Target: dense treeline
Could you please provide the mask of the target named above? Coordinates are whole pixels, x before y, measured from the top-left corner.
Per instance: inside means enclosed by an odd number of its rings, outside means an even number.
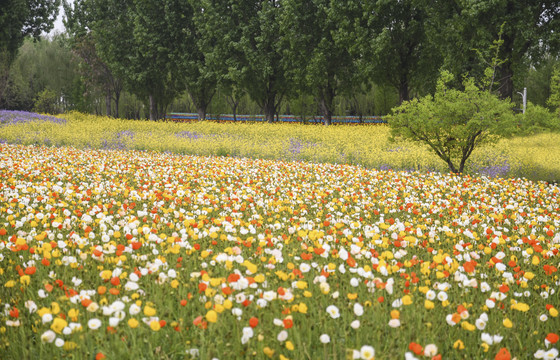
[[[66,33],[50,39],[23,42],[24,37],[49,30],[59,1],[11,0],[0,16],[1,57],[0,62],[0,108],[10,108],[58,111],[74,109],[123,117],[161,119],[167,111],[197,111],[201,120],[209,113],[263,113],[270,122],[279,113],[302,115],[320,114],[328,125],[332,115],[384,114],[403,101],[434,92],[438,75],[443,68],[455,75],[456,86],[460,87],[463,76],[482,77],[489,56],[487,52],[503,29],[499,58],[504,60],[497,69],[496,90],[501,96],[520,103],[518,92],[527,86],[529,100],[542,106],[556,107],[551,91],[554,68],[558,69],[560,41],[560,6],[554,0],[446,1],[435,0],[371,1],[349,0],[121,0],[76,0],[71,4],[64,2]]]

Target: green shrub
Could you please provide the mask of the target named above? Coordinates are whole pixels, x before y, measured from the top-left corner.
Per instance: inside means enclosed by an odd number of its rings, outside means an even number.
[[[507,100],[501,100],[495,95],[489,91],[481,89],[475,85],[474,79],[466,78],[463,83],[464,90],[451,89],[446,86],[452,79],[452,75],[444,70],[438,82],[435,95],[409,101],[394,109],[388,119],[393,139],[399,137],[426,144],[439,157],[444,160],[452,172],[463,173],[467,161],[474,149],[485,143],[494,142],[500,137],[511,134],[515,127],[513,111],[513,104]]]
[[[546,108],[541,106],[528,103],[525,114],[519,114],[516,116],[518,125],[519,133],[524,134],[535,134],[551,130],[556,131],[560,131],[560,118],[556,116]]]
[[[58,108],[58,103],[57,94],[53,91],[47,88],[38,94],[33,109],[34,112],[50,114],[55,114],[59,113]]]

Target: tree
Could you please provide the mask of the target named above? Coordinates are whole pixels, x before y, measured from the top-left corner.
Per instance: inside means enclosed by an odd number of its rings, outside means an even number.
[[[291,84],[288,77],[288,65],[284,47],[285,43],[281,29],[283,1],[277,0],[256,0],[246,1],[224,0],[206,0],[203,5],[206,23],[204,31],[213,31],[218,42],[212,55],[217,60],[219,55],[227,67],[227,74],[220,78],[220,85],[225,89],[232,92],[236,89],[243,89],[249,96],[262,110],[268,122],[274,121],[274,116],[279,110],[281,102],[288,94],[291,89]]]
[[[452,79],[452,75],[445,70],[438,81],[435,95],[403,102],[400,106],[394,109],[388,119],[392,136],[396,138],[401,137],[426,144],[439,157],[446,162],[450,170],[455,173],[463,173],[466,162],[471,155],[474,149],[485,143],[495,141],[501,136],[507,135],[508,131],[512,131],[514,126],[513,104],[507,100],[501,100],[493,93],[476,85],[473,78],[466,78],[463,83],[464,90],[449,89],[447,85]]]
[[[457,75],[469,74],[477,78],[484,71],[485,65],[479,62],[476,53],[473,49],[487,49],[501,30],[501,25],[504,24],[502,38],[504,42],[500,50],[500,58],[509,60],[499,66],[497,74],[500,97],[513,99],[515,75],[523,70],[532,59],[537,59],[542,56],[543,52],[549,50],[558,31],[558,17],[560,17],[560,7],[557,0],[513,0],[452,2],[444,0],[432,0],[430,8],[430,33],[434,43],[437,43],[445,59],[445,67]]]
[[[121,93],[123,89],[123,81],[119,78],[115,76],[109,67],[99,56],[93,35],[88,28],[89,21],[88,17],[92,15],[88,10],[91,5],[90,2],[77,0],[72,6],[66,1],[63,3],[65,11],[65,25],[67,33],[70,35],[70,42],[74,55],[81,60],[80,72],[85,84],[86,92],[89,94],[101,92],[105,98],[105,112],[107,116],[112,116],[112,112],[111,101],[114,100],[115,106],[114,116],[119,118],[119,102]]]
[[[399,91],[399,103],[410,99],[412,89],[420,90],[426,87],[433,89],[433,81],[436,77],[439,66],[441,62],[439,55],[427,35],[426,27],[430,21],[426,8],[430,6],[421,0],[405,0],[401,1],[385,0],[366,2],[366,27],[362,32],[368,35],[365,39],[364,44],[365,48],[364,53],[371,59],[369,71],[373,81],[381,85],[391,85]]]
[[[360,19],[363,11],[361,2],[352,0],[339,1],[325,0],[316,0],[305,2],[294,0],[286,0],[281,3],[284,8],[281,31],[287,44],[284,56],[294,65],[286,70],[292,72],[291,78],[295,80],[301,90],[312,93],[316,98],[325,125],[330,125],[334,109],[334,99],[339,93],[350,92],[352,88],[359,88],[364,79],[359,70],[358,61],[361,55],[353,45],[357,43],[357,29],[356,24]]]
[[[96,55],[107,67],[114,79],[120,79],[127,90],[134,94],[148,103],[149,113],[149,119],[154,120],[162,118],[168,105],[177,94],[176,79],[171,72],[175,69],[169,59],[173,44],[169,34],[164,11],[161,11],[161,2],[154,0],[147,1],[135,0],[112,1],[108,0],[76,0],[74,6],[79,8],[78,27],[82,29],[80,35],[91,34],[91,39],[95,45]]]
[[[62,35],[56,35],[51,38],[42,38],[36,41],[27,38],[18,51],[18,55],[11,66],[9,79],[10,85],[5,95],[6,102],[0,106],[21,109],[30,110],[39,93],[46,89],[50,89],[55,95],[57,108],[61,111],[75,109],[75,104],[81,100],[75,96],[77,88],[81,87],[80,77],[77,71],[77,63],[75,62],[67,43],[67,39]]]
[[[26,36],[32,36],[37,39],[43,32],[47,32],[51,30],[55,19],[58,13],[59,0],[4,0],[0,17],[0,103],[2,103],[7,84],[10,67],[16,56],[18,50]]]
[[[170,55],[176,45],[170,35],[165,10],[161,8],[161,0],[134,0],[134,6],[131,10],[133,28],[134,48],[131,54],[128,54],[130,61],[127,71],[131,84],[130,90],[134,92],[139,96],[149,98],[150,120],[160,119],[164,116],[167,107],[178,93],[177,89],[176,64],[170,60]]]
[[[223,64],[223,59],[214,57],[215,52],[214,47],[218,43],[217,32],[207,26],[207,12],[204,4],[199,1],[171,0],[164,0],[164,6],[165,16],[168,27],[167,31],[174,45],[170,50],[170,61],[176,66],[174,73],[177,78],[178,86],[183,90],[187,90],[197,110],[199,120],[205,120],[207,109],[215,93],[220,76],[227,70]]]

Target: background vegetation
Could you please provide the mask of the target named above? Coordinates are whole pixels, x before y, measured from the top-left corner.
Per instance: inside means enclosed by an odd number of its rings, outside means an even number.
[[[441,69],[451,72],[456,80],[451,86],[461,88],[462,76],[480,78],[487,64],[482,61],[503,25],[503,43],[498,56],[505,61],[498,67],[496,93],[520,106],[519,92],[527,86],[529,102],[552,109],[559,106],[550,99],[552,74],[558,63],[560,9],[555,1],[544,0],[536,1],[457,2],[418,0],[394,1],[316,0],[303,3],[295,0],[259,0],[240,2],[229,0],[182,1],[176,0],[129,0],[117,2],[106,0],[77,0],[72,3],[64,2],[66,32],[50,38],[40,38],[40,34],[50,29],[59,1],[11,0],[0,20],[2,27],[2,74],[0,108],[31,110],[39,100],[44,104],[46,89],[54,93],[52,108],[57,112],[72,110],[119,117],[160,119],[167,111],[198,112],[201,119],[208,113],[263,113],[272,121],[274,114],[322,115],[327,119],[333,115],[384,115],[403,101],[434,93],[437,76]],[[23,40],[32,34],[37,40]]]

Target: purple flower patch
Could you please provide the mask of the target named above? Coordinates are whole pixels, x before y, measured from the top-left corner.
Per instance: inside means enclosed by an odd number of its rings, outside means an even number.
[[[0,110],[0,125],[7,124],[19,124],[36,121],[47,121],[56,123],[61,124],[65,124],[67,120],[51,116],[38,114],[24,111],[20,111]]]

